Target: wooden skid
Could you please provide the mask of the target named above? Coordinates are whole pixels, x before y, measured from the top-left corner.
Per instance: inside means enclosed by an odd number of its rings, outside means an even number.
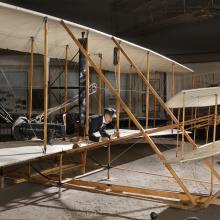
[[[207,205],[207,201],[209,201],[209,205],[211,204],[220,205],[220,199],[217,199],[217,196],[201,195],[192,194],[192,196],[196,202],[198,206],[192,206],[190,200],[186,194],[181,192],[163,191],[162,190],[148,189],[126,186],[104,183],[87,181],[77,180],[74,179],[63,183],[63,186],[67,188],[71,188],[79,190],[87,191],[97,193],[101,193],[109,195],[121,196],[128,197],[132,197],[138,199],[152,199],[156,201],[156,202],[160,202],[166,204],[170,206],[175,207],[186,209],[199,207],[203,207]]]

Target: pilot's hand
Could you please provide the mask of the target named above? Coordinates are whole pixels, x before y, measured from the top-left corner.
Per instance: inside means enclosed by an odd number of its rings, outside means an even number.
[[[114,132],[111,136],[111,138],[119,138],[120,136],[119,137],[119,132]]]
[[[108,141],[110,139],[107,137],[100,137],[99,142]]]

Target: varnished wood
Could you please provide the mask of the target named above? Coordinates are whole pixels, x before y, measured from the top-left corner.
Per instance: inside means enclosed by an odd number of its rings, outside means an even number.
[[[28,78],[28,118],[31,119],[32,115],[32,94],[33,84],[33,80],[34,64],[34,37],[31,37],[31,47],[30,60],[30,64]]]
[[[46,152],[47,138],[47,120],[48,102],[48,67],[49,69],[48,64],[48,22],[46,17],[44,20],[44,149]]]
[[[103,98],[102,83],[101,79],[98,77],[98,114],[101,115],[103,111],[103,107],[102,102]],[[102,54],[99,54],[100,63],[99,64],[99,68],[102,69]]]
[[[164,156],[150,137],[144,130],[140,123],[139,123],[135,117],[131,112],[128,107],[120,97],[114,89],[111,84],[106,78],[101,70],[97,67],[95,63],[85,50],[77,39],[68,27],[64,22],[65,21],[61,21],[62,26],[64,27],[67,32],[81,51],[87,58],[94,69],[99,76],[105,84],[109,90],[111,94],[115,96],[120,103],[121,106],[125,111],[139,130],[141,131],[143,136],[145,139],[150,145],[155,152],[162,161],[166,161],[165,157]],[[195,205],[196,203],[195,199],[191,196],[191,194],[187,188],[181,180],[173,169],[170,164],[164,163],[164,164],[169,171],[174,177],[179,185],[187,195],[193,204]],[[122,49],[118,42],[116,40],[117,44],[115,44],[119,47],[122,53],[127,55]],[[136,65],[131,61],[132,66],[135,66],[136,69]],[[141,72],[142,77],[147,81],[143,74]],[[155,93],[155,90],[151,87],[150,86],[150,90],[152,88]],[[159,96],[157,93],[156,94]]]
[[[145,112],[146,116],[146,129],[148,128],[149,114],[149,96],[150,92],[149,87],[146,87],[146,114]],[[147,66],[146,77],[147,81],[151,82],[150,81],[150,53],[148,50],[147,55]]]
[[[121,63],[120,55],[121,53],[119,48],[118,51],[118,62],[117,66],[116,81],[116,90],[119,97],[120,95],[120,80],[121,76],[120,71],[120,61]],[[116,98],[116,129],[118,133],[120,126],[120,103]]]
[[[90,78],[89,63],[87,58],[86,63],[86,127],[85,132],[86,136],[88,136],[89,130],[89,122],[90,106],[90,101],[89,90],[90,82]],[[86,37],[87,41],[86,46],[86,50],[89,54],[89,31],[87,31],[87,35]]]
[[[64,102],[67,102],[68,94],[68,88],[67,90],[68,86],[68,53],[69,47],[70,46],[66,45],[65,50],[65,63],[64,78]],[[64,112],[65,114],[67,113],[67,109],[66,104],[64,108]],[[64,117],[65,121],[64,123],[66,124],[66,117]]]

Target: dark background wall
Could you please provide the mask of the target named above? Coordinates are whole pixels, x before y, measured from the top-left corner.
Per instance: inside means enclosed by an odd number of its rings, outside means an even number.
[[[5,0],[4,2],[45,13],[59,17],[97,29],[123,38],[159,52],[182,62],[207,61],[219,60],[220,54],[220,0],[129,0],[64,0],[60,1],[48,0],[22,0],[18,1],[12,0]]]

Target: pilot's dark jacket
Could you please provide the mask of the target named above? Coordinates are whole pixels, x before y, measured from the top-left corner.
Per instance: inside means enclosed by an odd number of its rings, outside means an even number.
[[[93,134],[96,132],[99,132],[102,137],[106,137],[110,138],[111,134],[110,136],[106,131],[106,126],[111,126],[113,129],[113,127],[112,123],[107,124],[103,123],[103,115],[95,115],[90,117],[89,135],[89,139],[92,141],[98,142],[99,141],[99,137],[97,137]]]

